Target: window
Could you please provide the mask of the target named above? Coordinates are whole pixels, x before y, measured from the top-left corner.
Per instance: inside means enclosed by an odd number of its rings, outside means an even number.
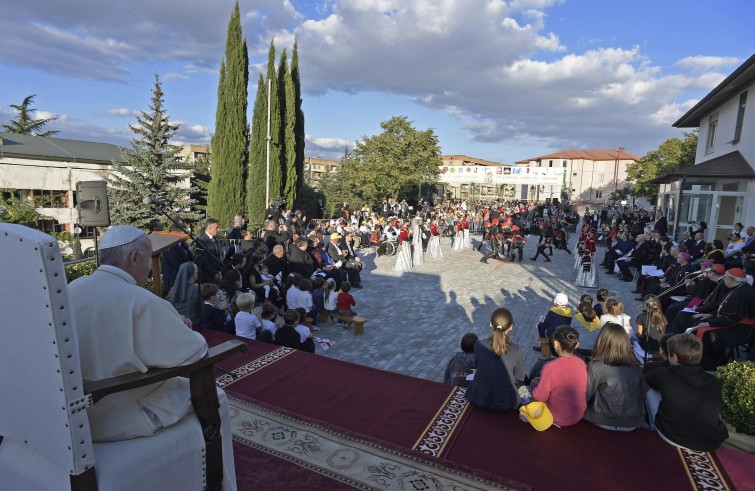
[[[713,152],[714,148],[717,127],[718,121],[718,113],[710,116],[709,119],[708,129],[708,133],[706,141],[706,154]]]
[[[42,208],[68,208],[68,196],[66,191],[42,190],[34,189],[36,190],[31,190],[30,197],[35,207]]]
[[[563,160],[563,167],[566,168],[567,166],[567,162],[568,162],[567,160]]]
[[[605,175],[601,173],[596,175],[596,182],[599,183],[603,183]]]
[[[601,199],[602,197],[602,191],[598,190],[596,190],[595,193],[595,198],[597,199]]]
[[[747,98],[747,90],[740,95],[738,111],[736,123],[734,139],[731,143],[736,143],[740,141],[741,136],[746,104]]]
[[[549,163],[549,167],[553,167],[553,160],[550,160]]]

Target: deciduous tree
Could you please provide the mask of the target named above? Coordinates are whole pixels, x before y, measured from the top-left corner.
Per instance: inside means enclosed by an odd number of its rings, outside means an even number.
[[[362,140],[357,142],[354,151],[345,153],[338,176],[358,195],[360,200],[370,203],[375,203],[388,196],[397,196],[405,188],[423,183],[435,182],[439,173],[438,167],[443,163],[440,158],[441,152],[437,137],[432,129],[422,131],[416,130],[406,116],[397,116],[381,123],[382,133],[371,137],[363,136]]]
[[[628,180],[633,181],[632,195],[646,197],[652,202],[656,202],[659,186],[649,181],[680,169],[694,164],[698,140],[697,130],[691,132],[683,132],[684,138],[671,138],[662,143],[658,148],[649,152],[639,161],[628,165],[627,170]]]

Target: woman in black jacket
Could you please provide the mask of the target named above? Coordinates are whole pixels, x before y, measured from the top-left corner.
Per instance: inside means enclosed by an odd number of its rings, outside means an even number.
[[[605,429],[620,431],[630,431],[645,424],[645,413],[644,398],[648,388],[641,369],[635,356],[627,333],[623,327],[614,323],[607,323],[602,327],[593,350],[593,357],[588,366],[587,407],[584,419]]]

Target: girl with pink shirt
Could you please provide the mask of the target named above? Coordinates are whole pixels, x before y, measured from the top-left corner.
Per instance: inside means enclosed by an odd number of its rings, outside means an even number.
[[[558,357],[544,365],[539,379],[532,382],[531,389],[533,398],[538,401],[545,402],[552,413],[555,425],[566,426],[578,423],[582,418],[587,407],[586,397],[587,383],[587,367],[583,360],[574,354],[579,344],[579,337],[576,330],[568,326],[559,326],[553,334],[553,345]]]

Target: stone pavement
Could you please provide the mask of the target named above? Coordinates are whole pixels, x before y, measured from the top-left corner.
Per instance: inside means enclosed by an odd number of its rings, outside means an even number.
[[[541,256],[536,263],[528,258],[534,256],[538,238],[533,235],[525,246],[523,262],[504,262],[490,259],[486,265],[478,261],[483,254],[473,249],[459,252],[451,251],[449,238],[442,238],[443,260],[434,260],[426,255],[424,264],[407,273],[393,272],[396,255],[376,258],[374,254],[360,254],[366,264],[362,274],[363,289],[352,289],[358,315],[368,318],[363,335],[354,336],[351,330],[323,321],[315,335],[335,341],[335,345],[326,351],[317,346],[317,354],[385,370],[442,382],[447,361],[460,349],[461,336],[470,331],[483,338],[490,335],[489,319],[492,312],[496,307],[507,307],[514,315],[513,342],[519,344],[525,355],[525,366],[528,371],[539,355],[531,349],[537,336],[538,318],[547,312],[556,293],[565,292],[574,311],[581,294],[590,293],[595,300],[596,290],[575,286],[574,256],[556,248],[549,264]],[[624,302],[628,314],[634,319],[639,312],[632,290],[635,284],[617,280],[615,275],[606,275],[601,267],[598,274],[598,286],[608,290]],[[578,235],[572,234],[569,247],[573,251]],[[602,261],[605,248],[598,248],[598,262]],[[480,235],[472,237],[474,247],[479,243]]]

